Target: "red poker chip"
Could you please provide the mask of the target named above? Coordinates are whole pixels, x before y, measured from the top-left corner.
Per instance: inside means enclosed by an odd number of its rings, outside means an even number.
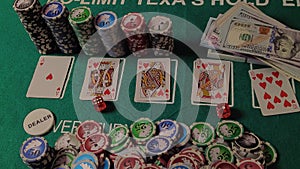
[[[91,135],[85,140],[83,144],[84,144],[84,149],[87,151],[91,152],[95,154],[98,154],[102,152],[106,149],[107,149],[108,145],[109,145],[109,141],[107,135],[103,133],[99,133],[101,134],[97,134]]]
[[[237,169],[239,168],[235,165],[227,161],[218,161],[214,163],[214,165],[213,163],[211,167],[217,169]]]
[[[180,152],[179,154],[186,155],[192,158],[196,161],[198,165],[204,165],[205,163],[205,159],[204,155],[200,152],[200,154],[196,151],[192,149],[187,149],[185,150]]]
[[[186,155],[178,154],[177,154],[172,157],[171,158],[169,161],[167,165],[167,168],[169,168],[175,164],[177,163],[181,163],[185,164],[192,165],[192,167],[196,169],[196,168],[200,168],[200,167],[195,160],[190,157]]]
[[[248,168],[255,169],[264,169],[263,165],[262,165],[257,161],[253,160],[255,159],[250,159],[246,158],[248,159],[244,159],[238,162],[237,165],[239,169],[250,169]]]
[[[144,163],[140,158],[134,157],[123,157],[125,158],[121,158],[117,165],[116,165],[118,169],[122,169],[135,168],[142,168],[142,167]]]
[[[88,137],[91,135],[99,133],[103,132],[102,131],[102,127],[98,122],[91,120],[87,120],[89,121],[85,121],[80,124],[77,129],[76,134],[77,139],[82,142]]]
[[[162,167],[160,167],[154,164],[146,164],[141,168],[144,169],[162,169]]]

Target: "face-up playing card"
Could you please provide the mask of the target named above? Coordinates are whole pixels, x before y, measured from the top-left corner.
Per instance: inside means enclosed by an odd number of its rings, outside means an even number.
[[[300,111],[300,109],[297,100],[290,84],[287,77],[272,68],[266,68],[262,69],[249,70],[249,74],[252,82],[252,86],[254,90],[263,115],[266,116],[273,115],[282,114]]]
[[[198,59],[194,61],[193,76],[192,95],[191,95],[193,103],[194,102],[219,103],[228,103],[229,82],[230,70],[230,63],[229,61],[225,61],[205,59]]]
[[[81,101],[82,100],[92,100],[96,95],[100,95],[102,96],[104,100],[110,101],[115,99],[116,97],[118,80],[119,68],[120,59],[112,58],[107,58],[93,57],[88,60],[85,77],[80,96]]]
[[[38,62],[26,95],[26,97],[45,98],[62,98],[64,94],[73,64],[74,58],[73,56],[41,56]]]
[[[139,59],[137,65],[136,89],[135,94],[135,100],[138,101],[165,101],[170,99],[170,59],[168,58],[156,58],[154,59]]]

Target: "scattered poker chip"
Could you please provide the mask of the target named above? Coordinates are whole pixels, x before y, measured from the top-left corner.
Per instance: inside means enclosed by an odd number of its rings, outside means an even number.
[[[102,126],[97,122],[92,120],[89,120],[82,122],[78,127],[76,131],[76,136],[78,140],[82,142],[89,136],[93,134],[97,134],[102,132]]]
[[[152,155],[160,155],[167,152],[172,146],[172,141],[169,137],[163,136],[158,135],[150,139],[146,144],[146,150],[147,154]]]
[[[72,148],[64,148],[66,149],[61,149],[57,154],[53,162],[52,163],[52,167],[50,168],[55,168],[55,167],[63,165],[67,165],[67,166],[71,167],[73,161],[78,153],[78,151]]]
[[[84,149],[89,152],[91,152],[95,154],[97,154],[101,153],[108,148],[109,144],[109,140],[107,135],[103,133],[97,133],[99,134],[94,134],[87,137],[83,144],[84,144]]]
[[[264,168],[259,162],[252,159],[245,159],[243,160],[242,160],[238,162],[237,163],[238,168],[241,169],[248,169],[251,165],[251,169],[264,169]]]
[[[64,133],[66,134],[61,135],[57,140],[55,143],[55,147],[54,145],[55,150],[59,151],[59,150],[71,147],[77,150],[81,149],[80,148],[81,143],[80,145],[80,143],[74,134],[68,133]]]
[[[132,141],[131,142],[131,138],[128,138],[125,142],[120,144],[121,145],[113,146],[114,147],[111,146],[109,150],[111,153],[119,153],[125,149],[130,145]]]
[[[78,53],[81,49],[77,38],[73,29],[70,24],[68,19],[69,13],[68,9],[60,2],[59,2],[53,1],[55,2],[50,2],[44,5],[43,9],[42,10],[42,16],[46,22],[46,23],[50,29],[55,39],[57,45],[61,52],[65,54],[74,54]]]
[[[115,168],[120,169],[135,168],[142,168],[142,167],[144,163],[145,162],[141,159],[136,157],[120,157],[115,164]]]
[[[193,169],[191,168],[192,166],[182,163],[177,163],[173,165],[168,168],[169,169]]]
[[[190,157],[191,157],[197,162],[198,166],[201,166],[205,164],[206,162],[206,160],[204,156],[197,148],[193,148],[189,147],[190,148],[185,148],[178,153],[181,154],[186,155]]]
[[[42,108],[31,111],[24,119],[23,123],[23,127],[25,131],[25,132],[33,136],[38,136],[43,135],[50,131],[54,125],[55,121],[55,119],[53,113],[47,109]]]
[[[178,121],[179,127],[182,130],[179,130],[180,134],[181,137],[178,140],[178,142],[176,146],[180,147],[185,145],[189,142],[191,135],[191,133],[189,128],[186,124],[179,122]]]
[[[129,137],[129,131],[127,127],[123,125],[119,125],[121,126],[118,126],[113,129],[109,132],[109,136],[111,141],[111,145],[110,145],[111,147],[118,146],[127,141]]]
[[[255,160],[258,161],[264,160],[264,155],[262,150],[260,149],[258,149],[254,151],[245,151],[241,150],[233,145],[232,148],[232,150],[237,161],[240,161],[246,158],[250,158]]]
[[[72,163],[72,165],[76,165],[78,163],[82,161],[88,160],[91,161],[97,166],[99,165],[97,156],[93,153],[89,152],[79,152],[75,158]]]
[[[72,169],[67,165],[62,165],[58,166],[51,169]]]
[[[263,142],[263,152],[265,159],[264,159],[267,166],[269,166],[275,163],[277,159],[277,153],[274,147],[268,142]]]
[[[142,169],[160,169],[162,168],[154,164],[144,164],[142,167]]]
[[[97,32],[100,36],[102,40],[104,47],[105,45],[106,50],[111,57],[120,57],[126,55],[128,50],[125,41],[124,42],[125,37],[119,25],[117,16],[114,12],[110,11],[104,11],[100,13],[95,17],[95,19],[94,24],[97,30]]]
[[[209,123],[203,122],[195,122],[197,123],[193,123],[190,127],[192,135],[191,136],[191,140],[194,145],[201,146],[206,146],[213,142],[215,137],[215,134],[214,129]]]
[[[137,120],[130,126],[131,135],[136,141],[137,142],[142,144],[146,142],[153,137],[156,132],[156,127],[154,123],[148,118],[141,118]]]
[[[212,164],[211,168],[214,169],[238,169],[238,167],[234,164],[230,162],[226,161],[216,161],[216,162]]]
[[[84,160],[86,161],[81,161],[75,165],[70,168],[72,169],[97,169],[97,167],[93,162],[89,160]]]
[[[243,126],[238,122],[236,121],[228,120],[224,120],[220,122],[219,122],[216,128],[216,133],[217,135],[225,140],[235,140],[241,137],[242,137],[244,130]]]
[[[206,158],[210,164],[211,163],[216,162],[216,161],[221,160],[227,161],[232,163],[234,161],[234,157],[233,153],[230,148],[222,144],[213,144],[209,146],[208,146],[205,153],[206,154]]]
[[[169,169],[172,165],[173,166],[178,163],[187,164],[185,165],[189,166],[194,169],[201,167],[199,166],[198,165],[195,160],[190,157],[186,155],[178,154],[177,154],[172,157],[171,158],[168,162],[167,166]]]
[[[110,169],[111,163],[109,159],[109,158],[106,157],[104,160],[103,164],[101,165],[102,169]]]
[[[235,146],[239,149],[243,151],[248,151],[248,152],[252,150],[257,150],[255,149],[261,148],[262,144],[261,140],[253,133],[246,131],[245,131],[242,136],[243,137],[241,137],[233,142],[234,146]]]
[[[165,120],[162,120],[156,123],[158,127],[158,132],[159,132],[158,134],[162,136],[165,136],[173,140],[173,141],[177,141],[178,139],[179,128],[179,124],[176,121],[168,119],[163,119]]]
[[[20,20],[28,34],[38,50],[40,54],[53,54],[57,52],[57,46],[50,29],[47,26],[44,20],[40,14],[42,10],[42,7],[39,1],[37,0],[23,1],[25,0],[15,0],[13,7],[20,19]]]

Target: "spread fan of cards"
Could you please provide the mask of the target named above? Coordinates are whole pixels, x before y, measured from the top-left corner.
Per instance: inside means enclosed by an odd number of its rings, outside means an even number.
[[[117,94],[118,90],[117,89],[119,70],[120,59],[114,58],[109,58],[93,57],[88,60],[85,77],[84,81],[80,95],[80,99],[83,100],[92,100],[96,95],[100,95],[102,96],[104,100],[111,101],[116,99]]]
[[[266,68],[262,69],[249,70],[249,74],[252,82],[252,86],[254,90],[263,115],[266,116],[281,114],[296,112],[300,111],[300,109],[294,92],[291,86],[287,77],[272,68]]]
[[[137,69],[136,86],[135,95],[135,100],[136,102],[155,101],[166,101],[170,99],[170,59],[168,58],[156,58],[154,59],[140,59],[138,60]]]
[[[27,92],[26,97],[43,98],[63,98],[64,94],[70,74],[74,60],[74,56],[41,56],[38,62]]]
[[[193,102],[197,102],[214,103],[214,104],[219,103],[228,103],[229,91],[229,87],[230,65],[230,61],[225,61],[205,59],[198,59],[194,61],[193,75],[193,79],[192,92],[191,98]]]

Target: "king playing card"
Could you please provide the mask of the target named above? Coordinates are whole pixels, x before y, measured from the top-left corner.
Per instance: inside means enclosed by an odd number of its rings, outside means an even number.
[[[135,101],[152,101],[150,100],[157,101],[166,101],[170,99],[170,59],[168,58],[157,58],[153,59],[140,59],[138,60],[137,69],[136,86],[135,95]]]

